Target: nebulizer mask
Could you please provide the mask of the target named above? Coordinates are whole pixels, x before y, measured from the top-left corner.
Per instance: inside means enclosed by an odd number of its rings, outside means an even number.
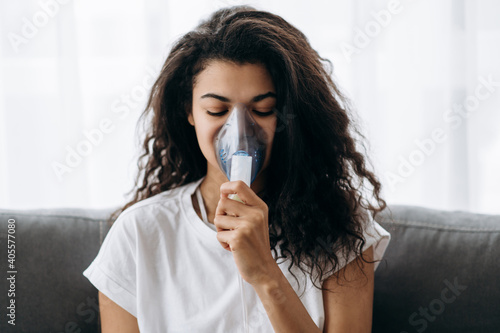
[[[230,181],[242,180],[250,187],[263,166],[267,148],[268,140],[266,133],[253,118],[248,107],[242,103],[237,103],[233,107],[226,121],[219,131],[213,142],[218,163],[221,169]],[[248,316],[245,298],[245,288],[241,276],[238,274],[239,283],[243,307],[244,327],[244,331],[248,332],[249,328],[248,323]],[[235,194],[229,194],[228,198],[245,203]]]
[[[245,182],[249,187],[256,177],[263,166],[267,148],[268,138],[265,132],[253,118],[247,105],[243,103],[237,103],[233,107],[226,121],[219,131],[213,142],[219,167],[226,175],[229,181],[241,180]],[[229,198],[242,202],[235,194],[229,196]]]

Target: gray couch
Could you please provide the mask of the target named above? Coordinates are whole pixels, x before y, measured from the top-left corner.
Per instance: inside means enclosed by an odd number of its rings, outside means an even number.
[[[500,216],[476,214],[457,211],[442,211],[413,206],[391,205],[392,221],[387,209],[377,218],[378,222],[392,234],[392,239],[384,258],[376,272],[375,288],[373,332],[396,333],[427,332],[500,332]],[[99,319],[97,291],[82,273],[95,257],[109,228],[104,220],[112,210],[57,209],[53,210],[0,210],[0,253],[1,263],[0,332],[99,332]],[[7,251],[8,219],[14,219],[15,231],[15,297],[7,297],[11,287]],[[6,311],[11,299],[15,299],[15,326],[9,325]]]

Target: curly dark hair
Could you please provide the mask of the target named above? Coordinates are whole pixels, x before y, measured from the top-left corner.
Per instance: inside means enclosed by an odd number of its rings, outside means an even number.
[[[145,109],[139,120],[144,121],[146,133],[138,163],[139,172],[135,181],[133,199],[110,216],[109,223],[113,222],[118,215],[133,204],[157,194],[197,180],[206,175],[207,162],[199,147],[194,129],[186,118],[192,110],[192,92],[194,80],[210,61],[219,60],[240,64],[251,63],[263,64],[269,72],[275,85],[277,94],[277,122],[266,186],[263,197],[269,209],[269,227],[271,248],[277,259],[292,257],[288,269],[297,280],[290,268],[295,264],[304,273],[312,274],[313,267],[319,270],[318,277],[322,283],[328,275],[337,277],[342,258],[346,258],[353,253],[364,260],[362,250],[365,243],[363,230],[368,220],[368,210],[373,218],[386,207],[386,202],[380,198],[381,184],[373,173],[367,169],[364,156],[355,148],[358,141],[366,151],[363,141],[355,139],[353,134],[365,139],[354,124],[351,103],[333,82],[331,61],[320,57],[311,46],[306,36],[280,16],[248,6],[234,6],[217,10],[194,29],[178,39],[172,48],[152,89]],[[370,183],[378,207],[373,206],[363,197],[364,179]],[[324,273],[326,260],[331,266],[331,270]],[[282,254],[278,257],[276,247],[278,242]]]

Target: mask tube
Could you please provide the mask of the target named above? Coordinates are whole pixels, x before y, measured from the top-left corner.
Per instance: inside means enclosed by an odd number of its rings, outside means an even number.
[[[265,132],[254,119],[246,105],[242,103],[237,103],[233,107],[229,116],[217,135],[214,140],[214,146],[218,163],[220,168],[226,175],[229,181],[242,180],[250,187],[263,166],[267,148],[268,139]],[[236,195],[228,197],[242,202]]]

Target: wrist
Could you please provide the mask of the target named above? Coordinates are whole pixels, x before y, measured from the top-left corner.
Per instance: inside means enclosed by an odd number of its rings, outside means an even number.
[[[277,286],[282,278],[284,277],[282,272],[278,265],[274,262],[273,262],[265,272],[258,277],[252,285],[254,288],[267,289]]]
[[[288,298],[286,294],[288,281],[277,264],[276,263],[276,267],[270,270],[269,273],[264,276],[256,283],[252,285],[254,289],[261,301],[266,311],[273,311],[274,307],[286,302]]]

